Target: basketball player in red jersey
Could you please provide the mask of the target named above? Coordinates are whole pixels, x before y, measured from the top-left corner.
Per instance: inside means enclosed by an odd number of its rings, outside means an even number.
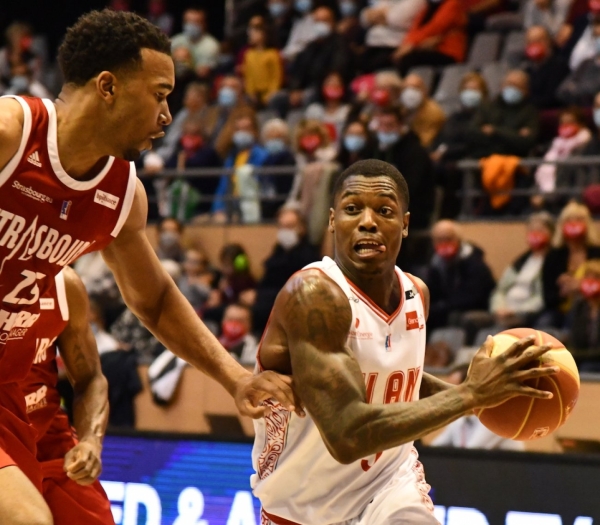
[[[34,357],[34,346],[26,343],[40,315],[40,298],[48,291],[56,274],[82,254],[99,249],[115,275],[126,304],[169,349],[221,383],[234,398],[241,412],[259,418],[264,412],[261,402],[273,396],[293,411],[294,401],[290,379],[273,373],[254,377],[227,353],[200,320],[160,264],[146,236],[147,199],[130,162],[150,146],[172,120],[166,99],[174,85],[174,68],[168,39],[153,25],[133,13],[105,11],[86,14],[67,32],[58,57],[65,81],[57,102],[15,97],[0,99],[0,523],[8,525],[49,525],[52,517],[40,494],[42,476],[35,458],[35,437],[26,421],[25,405],[18,383],[27,374]]]
[[[107,382],[102,373],[94,336],[89,325],[89,303],[85,287],[73,269],[67,267],[55,277],[55,284],[41,299],[41,315],[34,328],[36,354],[32,368],[21,385],[26,402],[28,416],[38,435],[37,454],[43,477],[43,495],[52,513],[55,525],[85,524],[90,525],[114,525],[109,501],[97,478],[100,473],[102,442],[108,418]],[[67,415],[60,408],[61,399],[56,387],[58,379],[57,346],[74,390],[74,424],[78,435],[75,439]]]
[[[522,339],[497,358],[486,357],[493,345],[491,338],[479,349],[464,384],[453,387],[422,371],[425,348],[425,325],[429,304],[429,291],[422,281],[394,267],[404,237],[408,235],[409,199],[407,183],[395,167],[377,159],[357,162],[342,173],[335,185],[328,230],[334,235],[335,261],[327,257],[293,276],[278,295],[257,358],[262,369],[294,374],[295,386],[310,415],[302,419],[275,406],[271,415],[255,422],[256,434],[252,460],[256,471],[251,484],[263,506],[261,525],[437,525],[422,468],[411,442],[447,424],[478,407],[494,406],[517,394],[546,399],[552,394],[526,386],[522,381],[556,373],[556,368],[527,368],[549,350],[549,346],[533,347],[533,338]]]

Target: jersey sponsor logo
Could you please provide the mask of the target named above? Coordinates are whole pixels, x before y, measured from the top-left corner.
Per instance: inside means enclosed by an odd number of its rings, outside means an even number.
[[[47,260],[52,264],[63,266],[67,265],[75,260],[94,243],[72,238],[69,234],[62,235],[59,231],[42,224],[38,225],[39,216],[35,217],[28,226],[24,217],[0,209],[0,247],[4,247],[12,251],[0,262],[0,275],[6,262],[15,258],[20,261],[28,261],[34,256],[41,260]]]
[[[373,338],[373,334],[372,332],[362,331],[355,329],[351,329],[349,332],[348,336],[350,339],[365,340],[372,340]]]
[[[43,310],[53,310],[55,307],[55,299],[53,298],[41,298],[40,301],[40,309]]]
[[[20,191],[24,195],[29,197],[39,202],[46,203],[52,203],[54,199],[41,193],[35,190],[29,186],[25,186],[15,180],[12,185],[12,187]]]
[[[26,411],[29,413],[44,407],[47,406],[47,401],[46,396],[48,389],[47,385],[42,385],[38,390],[29,394],[25,396],[26,405],[27,407]]]
[[[41,168],[42,166],[40,160],[38,151],[36,150],[28,156],[27,161],[28,162],[36,166]]]
[[[68,216],[72,203],[72,201],[68,200],[64,200],[61,207],[60,218],[64,220],[67,220]]]
[[[6,344],[9,341],[14,340],[23,339],[30,327],[37,321],[41,314],[35,314],[25,311],[15,312],[11,312],[4,310],[0,310],[0,345]]]
[[[42,338],[40,339],[36,338],[36,355],[33,364],[35,365],[44,362],[47,358],[47,351],[51,346],[57,338],[55,337],[51,339],[49,338]]]
[[[405,291],[405,299],[408,300],[412,299],[416,297],[415,291],[412,289]]]
[[[120,199],[116,196],[98,189],[97,189],[95,194],[94,201],[95,202],[102,205],[114,210],[117,208]]]
[[[416,311],[408,311],[410,312],[406,312],[406,329],[408,330],[419,329],[419,322],[418,315]]]

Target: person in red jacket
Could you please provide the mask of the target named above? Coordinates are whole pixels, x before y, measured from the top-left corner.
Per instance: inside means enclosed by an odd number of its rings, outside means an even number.
[[[413,67],[422,65],[441,66],[464,61],[467,49],[467,16],[461,0],[428,0],[426,6],[416,19],[401,45],[394,53],[393,58],[403,76]]]

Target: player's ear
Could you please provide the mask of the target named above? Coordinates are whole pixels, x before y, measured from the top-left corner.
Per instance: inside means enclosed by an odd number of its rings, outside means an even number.
[[[402,237],[405,238],[408,236],[408,230],[410,218],[410,212],[406,212],[403,217],[403,222]]]
[[[114,74],[108,71],[102,71],[96,78],[96,88],[101,97],[108,103],[112,103],[114,99],[116,92],[116,88],[117,80]]]
[[[328,230],[330,233],[334,233],[334,227],[333,223],[334,215],[334,209],[332,208],[330,208],[329,213],[329,217]]]

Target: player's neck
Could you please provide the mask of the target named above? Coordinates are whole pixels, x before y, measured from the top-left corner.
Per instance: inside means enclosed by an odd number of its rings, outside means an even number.
[[[340,268],[346,277],[365,295],[384,311],[390,314],[394,312],[398,306],[400,298],[399,283],[395,268],[392,268],[384,273],[372,275],[366,275],[355,271],[349,270],[340,266]]]
[[[108,154],[103,150],[107,149],[101,138],[102,133],[98,126],[98,121],[91,118],[84,108],[86,107],[84,100],[77,100],[85,96],[62,91],[55,104],[57,113],[57,134],[58,150],[60,162],[65,171],[73,178],[79,180],[91,179],[101,170],[105,163]]]

